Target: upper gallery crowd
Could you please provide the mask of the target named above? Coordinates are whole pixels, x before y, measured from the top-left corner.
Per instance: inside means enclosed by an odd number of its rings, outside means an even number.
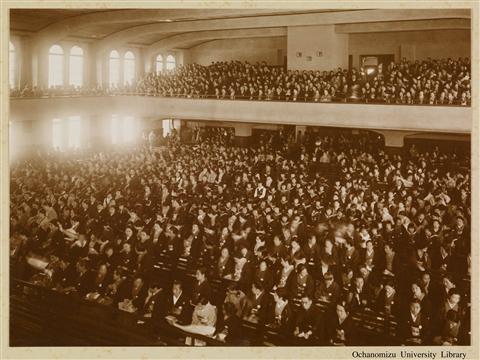
[[[329,71],[312,71],[287,70],[282,67],[269,66],[265,62],[253,64],[239,61],[215,62],[208,66],[189,64],[176,69],[159,73],[149,73],[135,84],[120,86],[86,88],[78,87],[60,87],[45,89],[27,86],[22,89],[11,90],[11,97],[68,96],[81,95],[88,96],[131,94],[170,97],[270,101],[311,102],[347,102],[418,105],[446,105],[471,106],[471,67],[469,58],[429,60],[410,62],[404,59],[400,63],[381,64],[371,72],[369,68],[354,68],[350,70],[339,68]]]

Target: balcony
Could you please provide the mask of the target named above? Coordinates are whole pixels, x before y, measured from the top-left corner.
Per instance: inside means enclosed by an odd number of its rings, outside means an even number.
[[[386,130],[412,131],[417,132],[431,131],[462,134],[470,133],[472,128],[472,107],[415,105],[377,105],[371,104],[317,103],[233,100],[170,98],[131,95],[117,95],[119,96],[28,98],[11,98],[10,103],[10,121],[48,120],[70,116],[77,116],[93,118],[109,117],[113,114],[123,114],[146,118],[173,118],[191,120],[215,120],[225,122],[267,123],[340,127]]]

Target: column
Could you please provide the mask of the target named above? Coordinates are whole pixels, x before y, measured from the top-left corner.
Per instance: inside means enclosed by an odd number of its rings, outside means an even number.
[[[253,125],[245,124],[234,124],[235,132],[234,142],[235,146],[246,147],[250,145],[251,144],[252,126]]]

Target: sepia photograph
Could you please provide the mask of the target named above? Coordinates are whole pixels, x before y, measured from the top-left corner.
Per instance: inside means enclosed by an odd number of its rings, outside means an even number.
[[[225,348],[310,347],[318,359],[331,347],[355,347],[346,354],[352,358],[393,358],[472,359],[464,349],[478,343],[478,334],[472,333],[472,306],[478,311],[477,283],[472,290],[472,241],[477,248],[479,240],[472,223],[472,185],[472,162],[478,171],[478,160],[473,154],[474,105],[472,89],[479,76],[472,69],[478,31],[472,27],[474,8],[378,8],[374,6],[328,8],[271,6],[188,8],[186,4],[165,8],[127,6],[87,8],[78,2],[73,6],[10,7],[7,11],[8,70],[7,95],[8,115],[1,130],[9,129],[4,175],[8,192],[1,225],[8,228],[8,288],[7,346],[14,349],[61,347]]]

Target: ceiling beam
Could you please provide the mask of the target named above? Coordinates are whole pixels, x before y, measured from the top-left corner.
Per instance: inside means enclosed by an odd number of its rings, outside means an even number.
[[[471,29],[471,23],[470,19],[434,19],[430,20],[420,20],[406,21],[384,22],[361,23],[353,24],[341,24],[335,25],[335,29],[336,33],[359,33],[382,32],[405,31],[445,30],[446,29]]]
[[[146,57],[154,57],[157,53],[174,48],[188,48],[190,44],[193,44],[200,41],[208,41],[220,39],[249,38],[287,36],[287,29],[284,27],[275,27],[277,28],[255,29],[242,29],[226,30],[204,31],[189,33],[185,33],[169,37],[156,42],[149,46],[146,50]]]
[[[310,12],[313,10],[301,10],[295,11],[284,9],[213,9],[203,8],[201,9],[114,9],[110,11],[102,11],[74,16],[54,23],[44,28],[35,34],[33,40],[38,43],[52,43],[62,39],[73,33],[93,25],[105,25],[117,23],[131,24],[135,24],[139,22],[152,23],[160,23],[169,24],[176,21],[189,21],[202,19],[206,20],[219,18],[242,17],[248,17],[262,15],[283,14],[295,12],[304,13]]]
[[[229,19],[205,20],[183,22],[159,23],[137,26],[116,32],[95,43],[97,51],[102,52],[121,45],[138,37],[146,34],[168,32],[186,32],[249,28],[264,28],[286,26],[327,25],[357,23],[435,19],[452,18],[470,18],[470,9],[431,9],[385,10],[367,10],[332,12],[270,16],[263,16]]]

